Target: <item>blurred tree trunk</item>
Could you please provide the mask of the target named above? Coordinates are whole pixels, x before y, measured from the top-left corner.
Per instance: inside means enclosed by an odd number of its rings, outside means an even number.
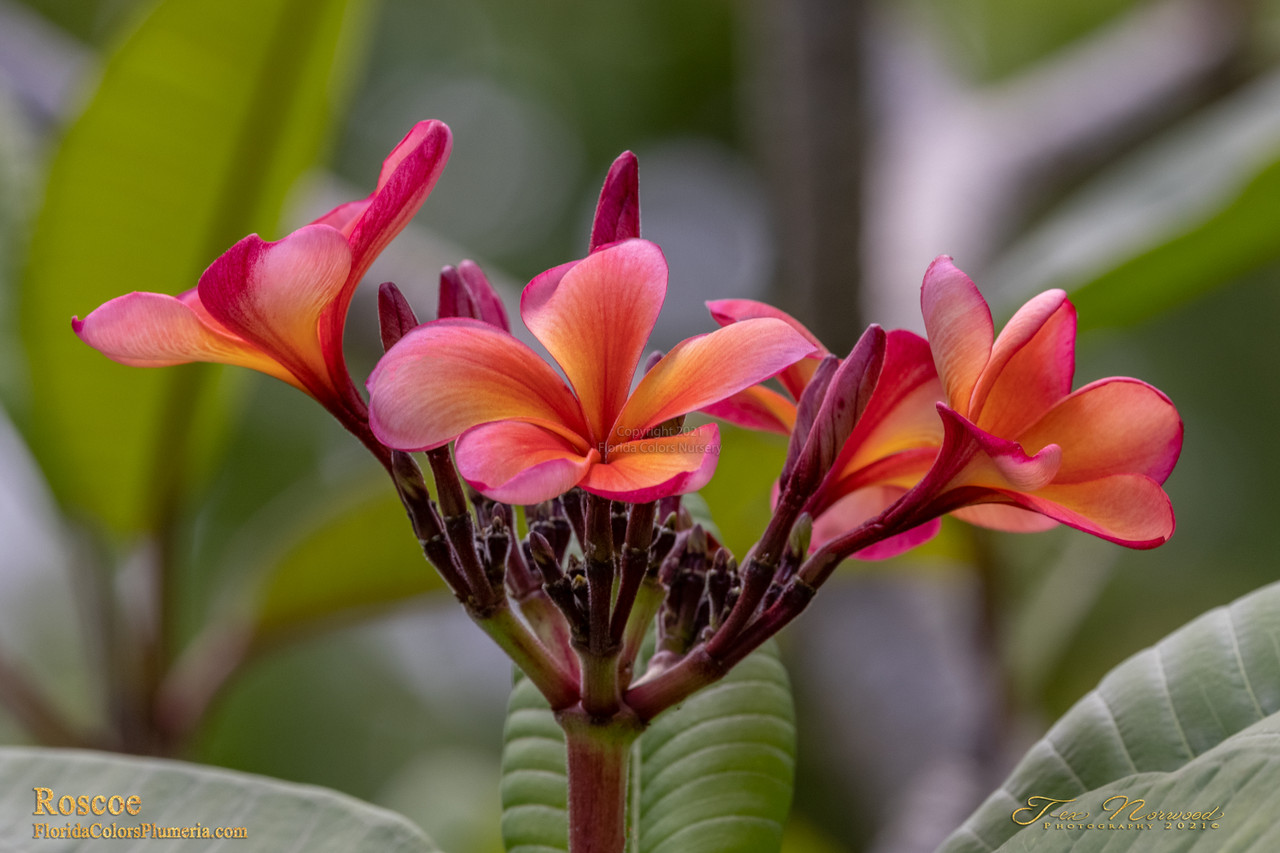
[[[864,0],[756,0],[748,6],[743,37],[746,133],[767,182],[777,238],[777,263],[771,301],[800,318],[832,351],[847,353],[862,331],[859,301],[861,215],[866,105],[865,64],[861,48],[868,5]]]

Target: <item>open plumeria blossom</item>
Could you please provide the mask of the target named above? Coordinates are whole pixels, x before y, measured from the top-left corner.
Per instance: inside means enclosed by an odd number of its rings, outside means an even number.
[[[449,318],[421,325],[389,350],[369,379],[372,430],[383,443],[401,450],[431,450],[455,440],[458,470],[483,496],[508,504],[534,504],[559,496],[576,485],[595,495],[636,503],[697,490],[709,481],[718,459],[719,437],[714,423],[685,432],[673,423],[684,415],[773,376],[814,349],[812,344],[782,320],[754,319],[681,342],[649,368],[633,392],[631,385],[667,290],[667,265],[659,248],[646,240],[628,239],[600,247],[580,261],[555,267],[530,281],[519,305],[524,323],[562,368],[569,384],[532,349],[502,329],[480,320]]]
[[[1172,535],[1174,518],[1162,487],[1181,450],[1182,423],[1167,397],[1139,380],[1112,377],[1073,391],[1075,312],[1060,290],[1033,298],[996,337],[989,309],[972,282],[943,257],[930,266],[921,291],[927,337],[871,326],[843,359],[829,352],[797,320],[763,303],[729,299],[710,304],[719,328],[641,361],[666,294],[668,267],[659,246],[641,238],[636,160],[626,152],[612,165],[599,199],[586,257],[552,268],[530,280],[520,299],[520,317],[555,365],[513,335],[500,299],[478,266],[468,260],[441,272],[438,319],[422,324],[394,283],[379,289],[379,318],[385,354],[368,379],[368,407],[350,379],[341,350],[350,296],[373,259],[421,205],[449,155],[449,131],[439,122],[422,122],[390,154],[372,196],[338,208],[274,244],[247,236],[213,263],[193,290],[177,297],[138,292],[112,300],[73,325],[80,338],[119,362],[144,367],[206,360],[250,367],[282,379],[316,398],[372,451],[391,476],[424,554],[468,612],[540,689],[566,735],[570,853],[621,853],[625,848],[631,743],[657,715],[718,679],[800,613],[845,557],[888,557],[929,539],[946,513],[1002,530],[1031,531],[1061,522],[1129,547],[1152,548]],[[715,423],[685,429],[686,414],[702,411],[746,427],[790,435],[769,523],[740,563],[683,508],[680,497],[707,484],[718,462],[719,432]],[[429,490],[414,452],[424,452],[437,488]],[[641,668],[640,647],[651,635],[656,648]],[[776,377],[781,393],[760,384]]]
[[[213,362],[248,367],[286,381],[313,397],[384,460],[387,452],[368,434],[366,405],[349,376],[342,350],[346,314],[355,290],[372,262],[418,211],[444,167],[452,146],[449,129],[439,121],[424,121],[416,125],[385,159],[375,191],[365,199],[346,203],[276,242],[266,242],[255,234],[240,240],[209,266],[195,288],[177,296],[145,292],[130,293],[105,303],[82,320],[73,318],[73,329],[85,342],[114,360],[131,366],[154,367],[193,362]]]
[[[813,518],[812,545],[820,545],[855,530],[913,490],[897,517],[901,525],[915,519],[919,525],[853,554],[861,558],[889,557],[933,537],[945,512],[975,524],[1009,532],[1036,532],[1063,523],[1129,547],[1150,548],[1165,542],[1174,529],[1173,511],[1161,486],[1175,465],[1182,444],[1182,421],[1166,396],[1146,383],[1130,378],[1107,378],[1073,391],[1075,311],[1062,290],[1050,290],[1027,303],[996,338],[990,311],[974,284],[945,255],[930,265],[921,291],[928,341],[903,330],[889,333],[884,370],[870,405],[823,484],[806,500],[805,509]],[[796,405],[776,392],[759,385],[704,411],[740,425],[777,431],[778,424],[794,425]],[[798,322],[771,307],[743,300],[724,300],[709,305],[718,322],[731,323],[748,316],[780,316],[802,329]],[[782,385],[797,399],[809,380]]]

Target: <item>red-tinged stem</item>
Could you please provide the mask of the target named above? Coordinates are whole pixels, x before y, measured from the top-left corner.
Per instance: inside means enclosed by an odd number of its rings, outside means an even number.
[[[725,622],[710,641],[713,655],[721,656],[724,648],[750,621],[768,590],[790,535],[791,530],[802,511],[807,497],[796,490],[788,488],[781,496],[773,516],[757,544],[753,547],[741,569],[742,589],[738,599],[726,617]]]
[[[579,661],[573,647],[570,629],[565,615],[543,590],[538,589],[516,599],[517,607],[527,623],[532,626],[538,638],[558,664],[566,668],[575,680],[579,675]]]
[[[613,645],[621,643],[635,599],[648,567],[650,545],[652,538],[654,517],[656,512],[656,502],[632,505],[629,517],[621,559],[618,590],[610,625],[610,637]]]
[[[471,594],[471,606],[481,611],[496,606],[502,597],[501,592],[492,588],[475,547],[475,533],[471,513],[454,463],[446,446],[426,452],[436,485],[445,529],[461,570],[467,581]]]
[[[526,676],[535,684],[554,710],[566,709],[579,701],[577,681],[565,667],[558,663],[527,627],[512,612],[506,600],[502,598],[492,609],[483,614],[469,611],[472,618],[507,654]]]
[[[619,708],[620,692],[618,680],[617,653],[619,644],[612,642],[610,631],[610,609],[613,596],[614,562],[611,501],[589,493],[587,500],[585,558],[588,586],[588,629],[586,645],[578,648],[581,665],[583,709],[589,714],[602,719],[612,717]]]
[[[626,705],[644,722],[651,720],[663,711],[681,702],[703,687],[716,681],[728,673],[728,666],[710,654],[704,645],[692,651],[677,663],[652,677],[646,676],[626,692],[624,699]]]
[[[391,475],[402,503],[405,508],[415,535],[426,558],[437,571],[458,600],[465,603],[472,598],[470,588],[457,567],[447,536],[431,500],[420,469],[416,461],[407,453],[397,450],[392,453]]]
[[[42,745],[59,747],[102,748],[106,747],[105,738],[94,739],[82,736],[68,723],[60,712],[24,673],[0,655],[0,706],[6,707],[28,732]]]
[[[601,722],[579,708],[558,714],[559,722],[565,733],[567,750],[569,853],[623,853],[626,845],[629,763],[631,747],[643,727],[633,718],[616,717],[607,722]]]

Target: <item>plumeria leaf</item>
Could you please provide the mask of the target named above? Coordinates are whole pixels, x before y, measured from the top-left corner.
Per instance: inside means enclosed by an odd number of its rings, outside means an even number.
[[[202,367],[130,370],[108,361],[71,335],[69,320],[122,293],[141,289],[176,294],[194,287],[202,270],[226,248],[252,230],[272,235],[286,191],[317,154],[333,94],[329,82],[345,41],[340,36],[359,0],[168,0],[159,4],[107,61],[99,88],[68,132],[52,163],[43,208],[36,223],[21,298],[21,330],[30,370],[29,404],[22,422],[33,450],[63,504],[98,518],[117,531],[130,532],[156,525],[190,481],[192,451],[209,447],[219,419],[208,392],[217,369]]]
[[[638,779],[639,789],[631,791],[630,850],[639,853],[712,853],[729,849],[739,853],[777,853],[792,795],[795,747],[794,713],[789,681],[772,642],[742,662],[728,676],[655,719],[633,747],[633,785]],[[503,764],[503,833],[508,853],[549,853],[567,850],[567,826],[564,737],[546,703],[527,679],[517,680],[508,709]]]
[[[1025,850],[1164,850],[1185,837],[1157,820],[1153,831],[1044,830],[1044,822],[1058,823],[1052,816],[1021,827],[1010,817],[1033,796],[1076,801],[1063,808],[1091,813],[1088,822],[1109,821],[1101,802],[1116,794],[1146,801],[1140,812],[1206,812],[1218,806],[1220,828],[1204,830],[1204,850],[1271,851],[1280,840],[1280,832],[1273,818],[1280,806],[1280,656],[1274,639],[1280,632],[1280,584],[1273,584],[1202,616],[1116,667],[1035,744],[1002,785],[940,848],[940,853],[966,853]]]
[[[43,824],[53,831],[82,825],[87,831],[147,827],[208,829],[211,834],[219,830],[244,828],[244,835],[227,841],[198,837],[161,843],[157,849],[189,851],[227,847],[246,853],[277,853],[284,850],[305,850],[309,853],[438,853],[439,849],[407,818],[330,790],[182,762],[80,751],[27,748],[0,748],[0,850],[48,846],[64,852],[148,849],[156,840],[107,840],[99,838],[31,841]],[[79,814],[32,815],[43,787],[55,809],[61,796],[97,795],[139,797],[137,815]]]
[[[257,631],[266,633],[302,627],[327,618],[354,613],[428,593],[446,592],[446,587],[430,564],[425,561],[394,491],[380,477],[366,486],[344,489],[350,497],[341,502],[327,501],[323,512],[303,513],[306,523],[290,532],[277,560],[263,580],[254,605],[253,618]]]

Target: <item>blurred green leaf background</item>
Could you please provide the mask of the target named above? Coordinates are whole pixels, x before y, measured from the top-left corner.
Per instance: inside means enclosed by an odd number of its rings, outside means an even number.
[[[919,329],[917,285],[930,259],[945,252],[976,279],[1002,320],[1029,295],[1055,285],[1072,291],[1082,320],[1077,385],[1107,375],[1137,375],[1170,394],[1187,423],[1183,458],[1167,486],[1180,521],[1174,540],[1154,552],[1130,552],[1062,530],[1028,537],[993,536],[956,523],[926,549],[884,564],[850,566],[782,641],[801,715],[797,797],[783,849],[791,853],[932,851],[1057,717],[1119,661],[1201,612],[1274,580],[1280,407],[1280,200],[1280,3],[1206,0],[956,0],[559,2],[400,0],[0,0],[0,681],[36,692],[0,709],[5,742],[78,742],[155,752],[339,789],[405,813],[454,853],[499,851],[499,748],[510,670],[431,577],[375,464],[306,397],[258,374],[200,366],[147,372],[114,365],[75,340],[68,321],[131,289],[181,293],[222,250],[249,231],[274,240],[337,203],[367,194],[383,157],[417,119],[441,118],[456,134],[452,161],[412,226],[373,267],[369,283],[393,279],[429,318],[440,265],[476,258],[513,301],[523,281],[585,251],[589,215],[608,163],[625,148],[640,156],[644,235],[664,246],[673,276],[655,347],[712,328],[702,301],[733,296],[770,299],[792,311],[834,349],[850,346],[867,322]],[[782,443],[727,429],[719,474],[703,494],[726,541],[741,557],[763,525]],[[371,286],[353,304],[346,345],[356,376],[379,355]],[[166,743],[153,740],[154,694],[198,713]],[[244,670],[222,685],[217,667],[245,658]],[[48,709],[65,725],[33,725]]]

